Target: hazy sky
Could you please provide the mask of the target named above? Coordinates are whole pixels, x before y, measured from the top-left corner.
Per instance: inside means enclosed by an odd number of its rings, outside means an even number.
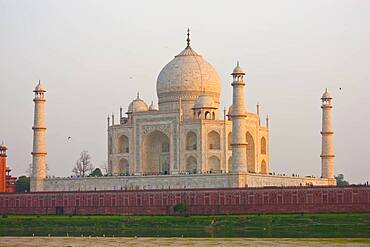
[[[76,1],[24,1],[0,0],[0,137],[8,146],[8,161],[16,176],[24,174],[31,160],[33,112],[33,89],[40,78],[46,87],[47,157],[51,175],[63,176],[70,175],[73,166],[81,151],[88,150],[92,156],[94,165],[99,166],[107,160],[106,116],[114,111],[117,117],[121,104],[125,109],[139,90],[142,98],[148,102],[157,100],[156,91],[156,80],[161,68],[185,47],[186,29],[191,28],[192,47],[214,66],[222,79],[222,107],[231,105],[231,78],[230,73],[238,59],[246,72],[246,102],[250,111],[255,111],[255,104],[260,101],[262,116],[270,114],[270,171],[293,174],[320,176],[321,122],[320,96],[327,86],[334,97],[333,119],[335,150],[335,174],[344,173],[346,178],[355,183],[370,180],[369,138],[370,134],[370,1],[325,1],[198,1]],[[68,136],[72,136],[72,141],[67,141]]]

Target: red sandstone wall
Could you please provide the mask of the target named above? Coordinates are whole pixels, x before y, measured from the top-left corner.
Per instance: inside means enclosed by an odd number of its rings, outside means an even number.
[[[0,192],[5,192],[6,190],[6,156],[4,156],[0,155]]]
[[[9,193],[11,194],[0,193],[0,214],[56,214],[58,209],[63,209],[64,214],[106,214],[129,215],[138,214],[142,215],[161,214],[173,214],[173,206],[179,203],[186,203],[188,214],[230,214],[253,213],[277,213],[300,212],[370,212],[370,186],[350,186],[346,187],[308,187],[259,188],[227,189],[201,189],[167,190],[113,191],[67,192]]]

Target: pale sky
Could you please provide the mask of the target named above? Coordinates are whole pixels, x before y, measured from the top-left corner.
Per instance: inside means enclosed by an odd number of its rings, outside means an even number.
[[[222,108],[231,104],[231,72],[238,59],[246,72],[246,103],[249,110],[254,112],[256,103],[261,103],[262,124],[267,113],[270,117],[270,167],[272,172],[320,176],[321,126],[320,96],[327,86],[334,97],[333,119],[335,152],[335,174],[343,173],[350,182],[358,183],[370,180],[369,131],[370,121],[370,1],[333,0],[313,1],[210,1],[148,1],[85,1],[81,0],[45,1],[0,0],[0,138],[8,147],[8,161],[15,176],[24,175],[31,160],[33,112],[33,90],[39,78],[46,87],[47,160],[51,175],[69,176],[81,150],[89,150],[95,166],[99,166],[107,160],[106,116],[113,111],[117,117],[121,105],[125,110],[138,91],[145,102],[156,101],[156,79],[161,69],[186,46],[186,28],[191,27],[192,47],[216,68],[222,80]],[[72,137],[71,142],[66,141],[68,136]]]

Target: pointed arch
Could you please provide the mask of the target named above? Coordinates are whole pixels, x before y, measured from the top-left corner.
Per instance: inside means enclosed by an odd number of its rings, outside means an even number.
[[[197,159],[195,157],[191,156],[189,156],[186,161],[186,171],[190,173],[194,173],[194,175],[197,171]]]
[[[266,145],[266,141],[265,137],[262,137],[261,140],[261,154],[266,154],[266,148],[267,150]]]
[[[219,150],[220,148],[220,134],[217,132],[213,130],[214,131],[209,132],[208,135],[207,142],[208,140],[208,145],[209,149],[214,149]]]
[[[186,136],[186,150],[197,150],[197,138],[196,134],[192,131],[189,131]]]
[[[154,131],[148,134],[144,137],[143,150],[144,156],[143,154],[143,159],[142,168],[143,174],[157,174],[159,173],[164,174],[168,174],[170,169],[169,168],[170,154],[171,148],[169,144],[170,142],[168,136],[164,133],[158,130],[154,130]]]
[[[208,160],[208,168],[207,170],[212,172],[219,171],[221,170],[220,163],[220,159],[216,156],[211,156]]]
[[[246,134],[246,140],[247,144],[246,149],[247,163],[247,167],[248,171],[254,171],[256,170],[255,161],[255,147],[254,140],[252,136],[248,131]]]
[[[129,175],[129,161],[128,163],[127,159],[123,158],[121,159],[120,159],[117,171],[118,175]]]
[[[129,138],[125,135],[121,135],[118,140],[118,153],[129,153]]]
[[[232,170],[232,156],[230,156],[228,160],[226,170],[227,172],[231,172]]]

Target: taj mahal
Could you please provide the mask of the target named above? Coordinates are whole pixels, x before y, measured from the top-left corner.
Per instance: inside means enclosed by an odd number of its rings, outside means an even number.
[[[82,177],[54,178],[46,177],[45,113],[44,109],[46,89],[40,82],[34,90],[35,95],[33,156],[33,173],[31,177],[31,191],[68,191],[154,189],[213,188],[280,186],[319,186],[335,185],[334,168],[333,134],[331,116],[332,98],[327,89],[322,96],[322,130],[321,177],[278,176],[270,173],[269,142],[269,133],[268,118],[261,124],[258,104],[256,113],[249,111],[244,97],[247,86],[245,72],[239,62],[231,72],[230,83],[233,89],[233,94],[229,109],[220,109],[221,80],[217,72],[209,62],[192,48],[188,30],[186,47],[160,70],[156,84],[158,104],[153,103],[149,105],[137,95],[128,106],[126,112],[121,106],[118,120],[114,115],[107,117],[108,167],[109,176],[99,177]]]

